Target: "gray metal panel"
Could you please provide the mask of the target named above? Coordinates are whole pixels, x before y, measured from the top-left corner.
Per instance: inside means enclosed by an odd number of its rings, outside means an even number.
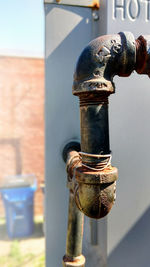
[[[44,3],[60,4],[65,5],[70,5],[81,6],[88,7],[99,6],[99,0],[44,0]]]
[[[72,95],[72,90],[73,74],[76,61],[85,45],[94,37],[93,32],[98,33],[97,26],[97,21],[93,21],[92,10],[89,8],[85,8],[65,6],[60,6],[52,4],[45,4],[46,26],[46,44],[45,79],[46,92],[45,93],[45,113],[46,119],[45,123],[46,137],[45,149],[46,155],[45,159],[46,197],[46,249],[47,267],[60,267],[62,258],[65,252],[65,248],[67,224],[68,200],[68,190],[66,187],[66,176],[65,165],[62,159],[61,153],[65,143],[71,139],[79,139],[80,126],[78,98]],[[107,247],[106,232],[107,227],[105,219],[98,222],[98,246],[91,246],[90,226],[89,219],[85,218],[84,238],[83,247],[83,252],[87,259],[86,267],[97,266],[106,267],[106,245]]]
[[[133,74],[128,78],[123,78],[115,77],[116,90],[116,94],[110,97],[110,126],[111,148],[113,152],[113,164],[119,168],[119,179],[117,183],[117,194],[116,203],[108,217],[108,233],[109,267],[125,267],[130,266],[134,267],[149,266],[149,256],[150,238],[148,222],[150,219],[150,213],[149,209],[150,201],[150,195],[149,191],[150,185],[149,173],[150,130],[150,125],[149,121],[150,115],[150,107],[149,103],[150,97],[150,81],[148,77]],[[134,0],[107,0],[107,9],[107,13],[101,22],[105,34],[116,33],[122,31],[131,31],[137,37],[142,34],[150,34],[150,1]],[[103,0],[101,6],[102,7],[106,1]],[[103,10],[101,9],[102,15]]]

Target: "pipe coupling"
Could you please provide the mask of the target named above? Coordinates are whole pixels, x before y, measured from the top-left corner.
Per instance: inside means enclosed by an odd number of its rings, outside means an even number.
[[[76,204],[80,210],[81,211],[87,216],[89,217],[98,219],[103,217],[107,215],[111,209],[115,201],[116,195],[116,181],[118,177],[118,172],[117,168],[110,166],[105,169],[101,171],[91,171],[87,169],[88,168],[82,166],[77,168],[75,173],[75,177],[76,179],[74,192],[75,200]]]

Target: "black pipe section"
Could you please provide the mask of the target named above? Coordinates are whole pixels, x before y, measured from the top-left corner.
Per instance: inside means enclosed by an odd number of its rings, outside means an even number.
[[[109,135],[108,114],[108,99],[106,96],[105,102],[103,98],[103,100],[99,100],[98,103],[93,102],[92,104],[92,101],[83,103],[83,99],[80,103],[80,107],[81,137],[81,151],[86,152],[92,154],[108,154],[110,153],[109,142]]]
[[[68,228],[67,232],[66,251],[66,255],[72,259],[73,259],[80,256],[82,253],[82,246],[83,228],[83,215],[77,207],[74,200],[74,196],[72,191],[70,191],[69,204],[69,208],[68,215],[69,213],[68,220]]]

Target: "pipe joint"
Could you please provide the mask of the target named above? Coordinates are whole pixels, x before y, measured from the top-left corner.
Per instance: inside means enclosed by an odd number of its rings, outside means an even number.
[[[103,217],[107,215],[111,209],[115,201],[116,195],[116,181],[118,177],[118,172],[117,168],[111,166],[111,154],[105,155],[98,155],[90,154],[79,152],[73,150],[68,152],[67,160],[66,162],[68,178],[68,186],[74,196],[74,199],[79,210],[89,217],[98,219]]]
[[[105,95],[109,95],[115,92],[115,87],[113,82],[113,78],[115,75],[124,76],[124,77],[129,76],[134,69],[136,60],[136,48],[134,36],[130,33],[126,32],[122,32],[115,35],[108,35],[99,37],[90,42],[88,46],[84,49],[79,58],[76,68],[74,76],[73,90],[73,94],[81,97],[88,97],[93,94],[97,96],[97,94]]]
[[[119,173],[115,167],[111,167],[110,160],[109,134],[108,111],[108,96],[116,91],[113,79],[115,75],[126,77],[130,75],[135,70],[140,74],[147,74],[150,78],[150,36],[140,36],[136,41],[132,33],[128,32],[120,32],[119,34],[102,36],[97,38],[90,42],[80,55],[76,68],[74,76],[73,89],[73,94],[79,96],[80,100],[80,106],[81,152],[80,151],[81,161],[80,165],[75,172],[75,187],[74,191],[76,204],[81,211],[89,217],[100,218],[108,214],[115,200],[116,181]]]
[[[113,167],[110,166],[105,169],[102,171],[91,171],[86,168],[82,166],[82,167],[77,168],[75,173],[76,181],[74,193],[76,203],[78,208],[87,216],[93,218],[99,219],[107,215],[111,209],[115,201],[116,195],[116,181],[118,177],[118,172],[117,168]]]

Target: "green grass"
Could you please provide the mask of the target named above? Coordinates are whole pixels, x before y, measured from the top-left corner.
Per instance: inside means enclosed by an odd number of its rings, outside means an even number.
[[[33,264],[34,267],[44,267],[45,265],[45,255],[42,255],[40,256],[34,260],[32,264]]]
[[[28,263],[34,259],[35,257],[35,255],[31,253],[28,253],[24,255],[23,256],[20,250],[19,243],[20,242],[16,240],[14,241],[13,241],[11,245],[9,254],[6,256],[4,256],[0,257],[0,266],[13,267],[19,267],[24,266],[24,264]],[[39,266],[42,267],[42,266],[43,265]],[[32,266],[34,267],[34,265]]]
[[[0,217],[0,225],[2,225],[6,223],[5,217]]]
[[[9,252],[10,253],[5,256],[0,256],[0,266],[5,267],[45,267],[45,256],[44,252],[38,256],[32,253],[22,253],[20,249],[20,240],[13,240],[11,243]],[[35,217],[34,221],[35,223],[35,228],[38,233],[39,231],[39,238],[42,234],[42,226],[43,218],[41,217]],[[5,231],[7,230],[2,228],[6,227],[5,222],[5,218],[0,218],[0,223],[1,229],[5,230]],[[7,242],[6,239],[5,242]]]

